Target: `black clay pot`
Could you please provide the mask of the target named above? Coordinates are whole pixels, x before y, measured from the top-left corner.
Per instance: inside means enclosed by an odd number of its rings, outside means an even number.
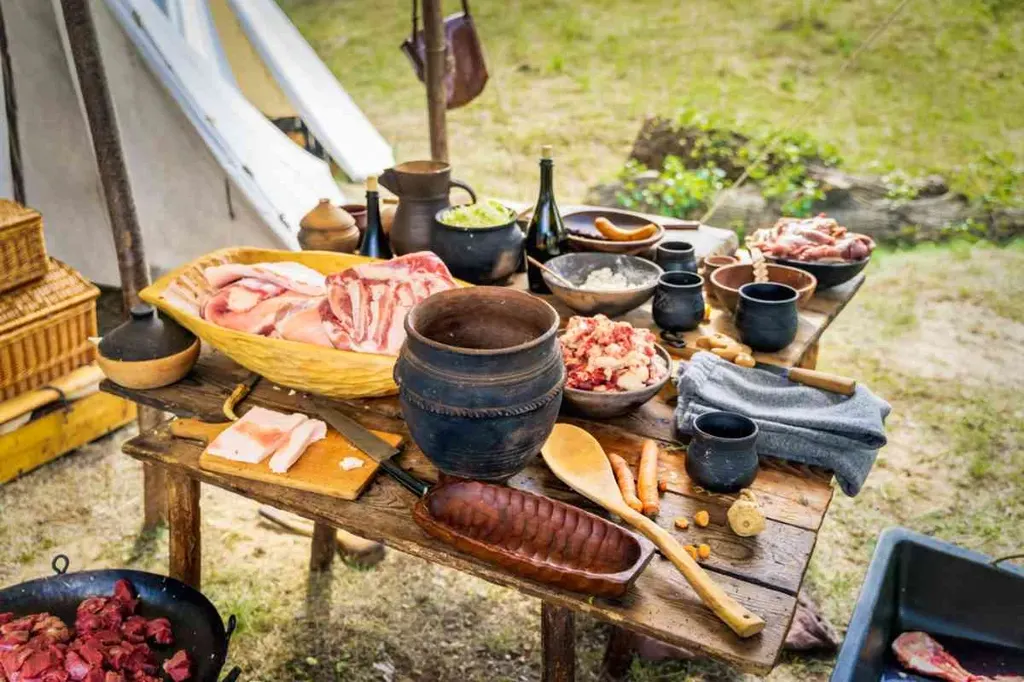
[[[759,465],[756,447],[758,428],[755,422],[741,414],[723,411],[703,414],[694,420],[694,432],[687,451],[685,467],[689,477],[706,490],[721,493],[735,492],[750,485],[756,477]]]
[[[501,482],[520,471],[539,450],[553,428],[561,404],[565,376],[564,365],[557,342],[558,314],[548,303],[522,292],[499,287],[474,287],[437,293],[414,307],[405,320],[407,336],[394,370],[402,412],[413,440],[440,471],[453,476]]]
[[[703,291],[704,278],[691,272],[676,271],[663,273],[659,278],[654,296],[652,312],[654,321],[661,329],[676,332],[696,329],[704,318],[705,306]]]
[[[516,221],[516,215],[511,210],[507,223],[492,227],[470,228],[447,225],[441,221],[441,215],[451,208],[442,208],[435,215],[430,248],[444,262],[455,277],[476,284],[487,284],[501,282],[515,272],[520,263],[525,236]]]
[[[767,352],[779,351],[792,343],[796,336],[798,327],[798,317],[797,302],[799,294],[792,286],[776,283],[749,283],[740,287],[735,320],[742,341],[756,351]]]
[[[676,241],[664,241],[657,246],[655,254],[655,261],[666,272],[682,271],[696,273],[698,268],[694,246],[688,242]]]

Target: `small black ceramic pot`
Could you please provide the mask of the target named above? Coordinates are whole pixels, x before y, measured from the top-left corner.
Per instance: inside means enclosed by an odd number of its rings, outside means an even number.
[[[799,296],[795,289],[787,285],[776,283],[749,283],[739,287],[739,296],[735,316],[735,322],[740,334],[741,340],[755,350],[763,352],[775,352],[788,346],[796,337],[798,325],[797,301]]]
[[[756,477],[758,470],[758,458],[756,450],[758,427],[754,421],[738,413],[720,411],[704,414],[694,419],[694,432],[687,451],[685,467],[691,479],[706,490],[721,493],[735,492],[750,485]]]
[[[690,272],[677,272],[665,272],[659,278],[653,300],[653,318],[656,324],[664,330],[676,332],[694,330],[704,318],[705,303],[702,290],[704,279],[700,276]]]
[[[696,273],[698,268],[693,245],[687,242],[676,241],[670,242],[663,241],[656,247],[655,262],[667,272],[682,271]]]

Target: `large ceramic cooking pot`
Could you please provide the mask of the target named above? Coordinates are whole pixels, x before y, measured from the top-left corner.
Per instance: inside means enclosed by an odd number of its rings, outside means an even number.
[[[407,337],[394,370],[402,412],[414,441],[440,471],[457,477],[501,481],[520,471],[539,450],[553,428],[561,404],[565,372],[556,336],[560,317],[549,304],[526,293],[498,287],[476,287],[440,292],[417,304],[404,320]]]
[[[489,284],[500,283],[514,273],[519,267],[525,235],[517,224],[515,213],[510,211],[509,219],[503,224],[486,227],[459,227],[445,224],[441,218],[448,208],[439,210],[435,217],[430,249],[446,264],[455,277],[476,284]]]
[[[396,256],[430,249],[434,218],[438,211],[451,205],[449,195],[451,187],[459,187],[468,192],[473,202],[477,201],[476,194],[469,185],[451,177],[451,165],[436,161],[408,161],[383,171],[379,177],[379,183],[398,196],[399,202],[389,234],[391,248]]]

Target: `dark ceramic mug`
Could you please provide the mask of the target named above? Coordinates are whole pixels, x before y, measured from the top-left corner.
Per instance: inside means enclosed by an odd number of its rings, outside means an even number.
[[[735,492],[750,485],[756,477],[759,463],[756,448],[758,428],[754,421],[738,413],[719,411],[700,415],[693,422],[694,431],[687,452],[685,466],[687,473],[696,484],[711,492],[724,493]]]
[[[687,242],[677,241],[663,241],[657,246],[655,254],[655,261],[665,272],[682,271],[697,273],[697,262],[693,245]]]
[[[654,295],[652,312],[654,321],[661,329],[674,332],[694,330],[704,318],[705,303],[702,289],[705,279],[693,273],[676,271],[661,274]]]
[[[756,351],[773,352],[780,350],[791,344],[797,335],[798,321],[797,301],[800,295],[794,288],[784,284],[768,282],[770,283],[748,283],[739,288],[735,320],[742,342],[748,345]]]

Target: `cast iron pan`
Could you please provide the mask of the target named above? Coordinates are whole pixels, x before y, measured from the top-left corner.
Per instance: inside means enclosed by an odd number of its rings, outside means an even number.
[[[111,596],[116,580],[127,579],[132,583],[141,601],[137,613],[148,619],[164,617],[171,621],[175,644],[167,647],[153,645],[153,649],[159,666],[178,649],[185,649],[194,661],[193,681],[198,682],[216,682],[225,662],[229,640],[236,624],[235,616],[231,616],[226,627],[215,607],[204,595],[185,584],[169,577],[135,570],[117,569],[66,573],[70,562],[66,555],[57,555],[52,562],[54,576],[29,581],[0,590],[0,612],[14,612],[16,616],[45,612],[58,616],[73,628],[78,604],[90,596]],[[222,682],[236,682],[241,672],[237,666],[229,672]]]

